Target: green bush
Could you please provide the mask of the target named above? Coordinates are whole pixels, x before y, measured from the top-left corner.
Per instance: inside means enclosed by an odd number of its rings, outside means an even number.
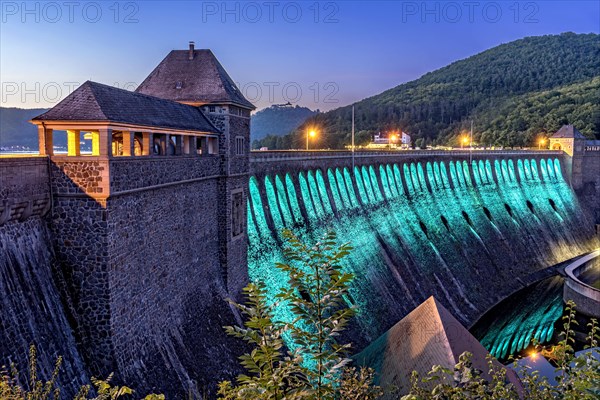
[[[311,247],[304,244],[287,229],[283,234],[287,241],[285,256],[289,263],[276,265],[289,275],[289,288],[281,288],[276,299],[289,306],[295,318],[290,324],[273,320],[273,309],[281,304],[267,304],[265,286],[259,282],[249,284],[244,290],[247,300],[246,305],[232,303],[247,317],[243,327],[225,327],[227,333],[253,345],[252,352],[241,357],[241,364],[249,373],[238,376],[236,385],[226,381],[220,384],[219,393],[222,400],[239,399],[358,399],[365,400],[378,398],[381,394],[381,389],[372,385],[374,371],[363,368],[359,370],[347,367],[351,361],[347,356],[351,344],[338,343],[338,338],[355,312],[355,308],[347,306],[344,299],[354,275],[342,271],[341,262],[352,248],[347,244],[337,245],[335,232],[325,235],[320,242]],[[287,332],[296,348],[292,351],[284,349],[283,336]]]
[[[0,400],[48,400],[53,399],[57,400],[61,398],[60,390],[57,386],[57,380],[62,362],[62,357],[58,357],[50,380],[45,382],[40,381],[37,374],[37,351],[35,346],[31,344],[29,355],[29,390],[22,387],[19,383],[19,373],[13,363],[9,372],[3,367],[0,371]],[[131,395],[134,391],[126,386],[115,386],[111,385],[112,375],[111,373],[106,380],[97,379],[93,377],[91,380],[97,396],[93,397],[92,391],[90,385],[83,385],[79,390],[74,400],[115,400],[127,395]],[[143,400],[165,400],[164,395],[149,394]]]

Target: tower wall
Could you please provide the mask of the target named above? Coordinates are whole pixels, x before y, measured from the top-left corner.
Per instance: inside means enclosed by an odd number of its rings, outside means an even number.
[[[238,372],[236,345],[224,333],[222,326],[235,324],[235,315],[226,300],[246,283],[245,232],[231,239],[231,202],[236,190],[241,193],[244,206],[245,174],[229,178],[225,166],[230,157],[224,152],[217,155],[194,155],[138,157],[53,157],[51,178],[54,201],[51,222],[57,256],[59,286],[75,325],[76,336],[93,375],[104,377],[114,371],[117,381],[134,383],[139,394],[150,392],[154,386],[170,396],[181,396],[188,392],[202,393],[209,385],[229,377],[228,372]],[[217,355],[224,368],[211,368],[211,362]]]
[[[248,283],[247,262],[247,215],[248,177],[250,150],[250,120],[249,111],[231,105],[203,106],[204,114],[223,132],[219,138],[219,154],[221,158],[221,170],[222,178],[219,184],[219,204],[224,206],[220,208],[219,223],[221,272],[229,293],[231,297],[241,301],[241,289]]]

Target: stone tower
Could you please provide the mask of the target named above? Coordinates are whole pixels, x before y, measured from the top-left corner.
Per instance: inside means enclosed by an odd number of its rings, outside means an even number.
[[[194,50],[192,43],[189,50],[170,52],[135,93],[88,81],[47,112],[30,121],[38,126],[40,154],[49,156],[53,204],[49,222],[54,241],[56,279],[81,351],[92,375],[103,378],[113,371],[117,382],[134,382],[139,396],[157,386],[170,398],[184,398],[189,393],[201,393],[206,386],[225,378],[223,371],[236,371],[237,364],[236,344],[224,333],[222,326],[235,324],[235,317],[225,298],[237,298],[247,281],[246,201],[249,158],[249,134],[250,112],[254,107],[240,93],[210,50]],[[54,152],[53,138],[65,133],[69,142],[67,154]],[[219,354],[221,368],[214,368],[215,354]]]
[[[550,139],[550,150],[563,150],[569,157],[565,157],[566,175],[569,179],[572,187],[577,194],[579,199],[593,215],[596,222],[596,229],[600,236],[600,140],[589,140],[572,125],[565,125],[558,130]]]
[[[246,268],[239,268],[246,265],[247,241],[245,237],[247,218],[247,175],[249,167],[250,137],[250,112],[256,108],[244,97],[210,49],[195,49],[194,42],[190,42],[188,50],[172,50],[140,85],[136,92],[174,101],[200,108],[203,112],[221,132],[218,145],[218,153],[221,158],[221,172],[223,179],[219,186],[219,204],[223,205],[219,219],[220,255],[223,268],[222,272],[231,296],[238,297],[248,280]]]
[[[564,160],[567,168],[567,176],[571,178],[571,185],[576,189],[581,186],[582,176],[582,168],[584,148],[586,143],[586,138],[572,125],[564,125],[555,133],[549,139],[549,145],[551,150],[562,150],[570,157]]]

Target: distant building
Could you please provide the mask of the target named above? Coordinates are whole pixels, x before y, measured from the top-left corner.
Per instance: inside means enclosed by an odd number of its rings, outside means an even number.
[[[573,125],[564,125],[555,133],[550,137],[550,150],[562,150],[566,153],[572,157],[574,152],[576,143],[582,145],[583,142],[587,140],[585,136],[578,131]]]
[[[590,205],[591,209],[595,210],[595,218],[597,225],[597,230],[600,234],[600,209],[597,205],[600,192],[600,140],[589,140],[572,125],[564,125],[555,133],[549,139],[549,146],[550,150],[562,150],[570,157],[565,160],[565,167],[570,178],[570,183],[575,190],[579,197],[579,200]]]
[[[407,133],[402,131],[399,135],[394,133],[392,134],[387,134],[379,132],[375,134],[373,140],[367,147],[373,149],[391,147],[397,148],[398,147],[405,148],[409,148],[411,141],[411,136]]]

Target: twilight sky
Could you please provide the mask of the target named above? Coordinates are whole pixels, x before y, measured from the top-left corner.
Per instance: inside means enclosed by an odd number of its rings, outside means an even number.
[[[130,89],[135,88],[172,49],[187,49],[189,40],[194,40],[197,48],[210,48],[249,100],[260,108],[288,101],[315,109],[328,110],[368,97],[458,60],[475,54],[494,46],[527,36],[554,34],[570,31],[578,33],[600,33],[600,1],[369,1],[246,1],[238,2],[204,1],[85,1],[27,2],[2,0],[0,34],[1,106],[27,108],[50,107],[87,79]]]

